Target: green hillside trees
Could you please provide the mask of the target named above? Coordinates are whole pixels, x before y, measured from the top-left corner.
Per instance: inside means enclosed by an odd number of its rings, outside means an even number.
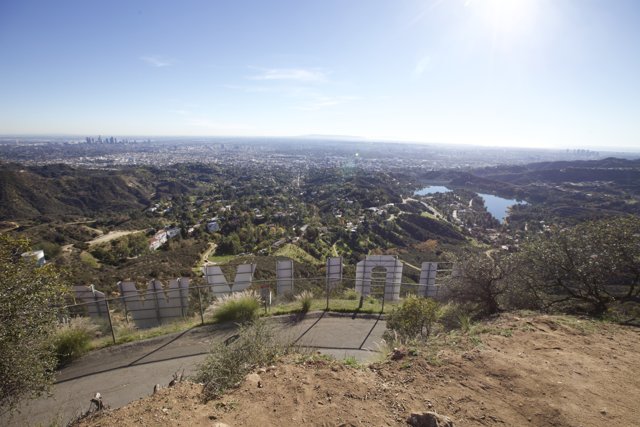
[[[57,362],[50,339],[54,334],[60,307],[63,303],[66,287],[61,273],[52,263],[38,268],[30,258],[24,258],[20,255],[29,249],[27,241],[14,239],[2,234],[0,240],[0,379],[0,414],[13,410],[21,399],[38,396],[47,391],[54,378],[54,372]]]

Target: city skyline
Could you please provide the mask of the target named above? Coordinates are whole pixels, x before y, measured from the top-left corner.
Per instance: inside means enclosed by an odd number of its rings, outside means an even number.
[[[635,47],[640,6],[630,0],[606,4],[594,1],[500,0],[329,2],[310,4],[289,1],[220,3],[194,1],[183,4],[150,1],[97,3],[80,2],[6,1],[0,7],[0,65],[4,73],[0,83],[0,134],[29,134],[213,137],[217,136],[294,137],[309,135],[343,135],[373,140],[517,147],[621,149],[637,150],[640,145],[640,87],[635,76],[640,72],[640,50]]]

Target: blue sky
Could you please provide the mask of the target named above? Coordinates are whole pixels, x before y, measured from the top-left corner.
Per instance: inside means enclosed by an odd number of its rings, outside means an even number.
[[[631,0],[466,0],[180,1],[100,0],[64,1],[0,0],[0,134],[155,135],[243,135],[290,136],[316,134],[357,136],[376,139],[511,146],[640,149],[640,2]]]

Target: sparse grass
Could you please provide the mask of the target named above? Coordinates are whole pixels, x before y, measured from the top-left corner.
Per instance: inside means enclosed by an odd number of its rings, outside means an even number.
[[[347,300],[358,300],[359,298],[359,294],[353,289],[345,289],[343,293],[343,298]]]
[[[200,324],[199,316],[194,316],[161,325],[153,328],[145,329],[137,329],[133,321],[127,323],[123,320],[114,322],[116,341],[116,345],[153,338],[173,333],[182,332]],[[108,328],[101,337],[93,340],[90,345],[91,350],[94,350],[114,345],[112,340],[111,333]]]
[[[219,265],[226,264],[233,260],[237,256],[233,255],[216,255],[212,254],[208,257],[208,261]]]
[[[295,348],[293,356],[293,363],[297,364],[314,363],[335,363],[336,361],[333,356],[317,352],[317,351],[310,352],[310,349],[306,349],[302,348],[301,349]]]
[[[438,321],[444,330],[449,330],[458,329],[464,332],[469,332],[474,328],[475,324],[473,320],[474,307],[455,303],[448,303],[440,307],[439,319]]]
[[[92,323],[90,319],[85,317],[76,317],[65,323],[60,325],[53,339],[53,344],[58,362],[58,366],[63,366],[78,358],[87,352],[91,347],[91,342],[98,330],[98,326]]]
[[[435,220],[439,219],[438,218],[436,215],[429,213],[425,211],[426,212],[421,212],[420,216],[428,218]]]
[[[354,356],[346,356],[343,361],[344,365],[354,368],[356,368],[360,367],[360,364]]]
[[[456,317],[459,325],[460,330],[467,333],[472,329],[473,323],[470,315],[466,313],[458,313]]]
[[[309,291],[304,291],[297,295],[296,294],[295,301],[297,302],[301,305],[300,310],[301,313],[306,314],[310,309],[312,305],[313,299],[313,293]]]
[[[80,254],[80,260],[85,264],[95,269],[99,269],[101,267],[101,263],[90,253],[86,251],[82,251]]]
[[[289,243],[284,245],[272,255],[277,256],[286,257],[303,264],[319,264],[320,261],[301,248],[295,245]]]
[[[597,332],[606,322],[606,321],[591,319],[577,317],[573,316],[559,315],[553,317],[555,323],[572,329],[583,335],[588,335]]]
[[[444,365],[445,362],[439,356],[437,351],[430,351],[425,355],[425,359],[429,365],[436,367]]]
[[[482,341],[480,337],[476,336],[470,336],[469,339],[471,343],[475,346],[479,346],[482,345]]]
[[[131,323],[129,327],[124,327],[116,331],[116,338],[118,343],[154,338],[155,337],[178,332],[181,332],[197,325],[200,322],[194,318],[187,318],[189,319],[180,320],[155,327],[147,329],[138,329]]]
[[[369,302],[365,302],[362,308],[358,310],[359,300],[339,299],[330,299],[329,306],[329,311],[333,312],[348,313],[379,314],[382,309],[382,305],[380,301],[374,299]],[[299,303],[294,302],[277,305],[272,307],[269,315],[278,315],[291,314],[299,312]],[[309,311],[322,311],[326,309],[326,299],[313,299]],[[385,313],[398,304],[395,302],[385,302]]]
[[[260,308],[260,296],[254,291],[245,291],[241,292],[235,292],[217,299],[205,312],[205,316],[212,318],[216,322],[234,321],[235,322],[244,323],[253,320],[258,317],[258,311]]]

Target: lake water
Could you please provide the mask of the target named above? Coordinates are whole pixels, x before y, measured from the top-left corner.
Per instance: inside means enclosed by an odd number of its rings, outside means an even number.
[[[519,203],[527,203],[513,199],[507,199],[489,194],[477,193],[483,200],[488,212],[501,222],[503,222],[507,215],[509,207]],[[444,186],[428,186],[416,191],[416,195],[426,195],[438,193],[444,193],[453,191]]]
[[[414,194],[421,195],[426,195],[438,193],[444,193],[452,191],[446,187],[442,186],[428,186],[416,191],[416,193]]]
[[[519,203],[524,203],[514,199],[507,199],[488,194],[484,194],[478,193],[479,196],[483,198],[487,211],[493,215],[497,219],[502,223],[507,216],[509,207]]]

